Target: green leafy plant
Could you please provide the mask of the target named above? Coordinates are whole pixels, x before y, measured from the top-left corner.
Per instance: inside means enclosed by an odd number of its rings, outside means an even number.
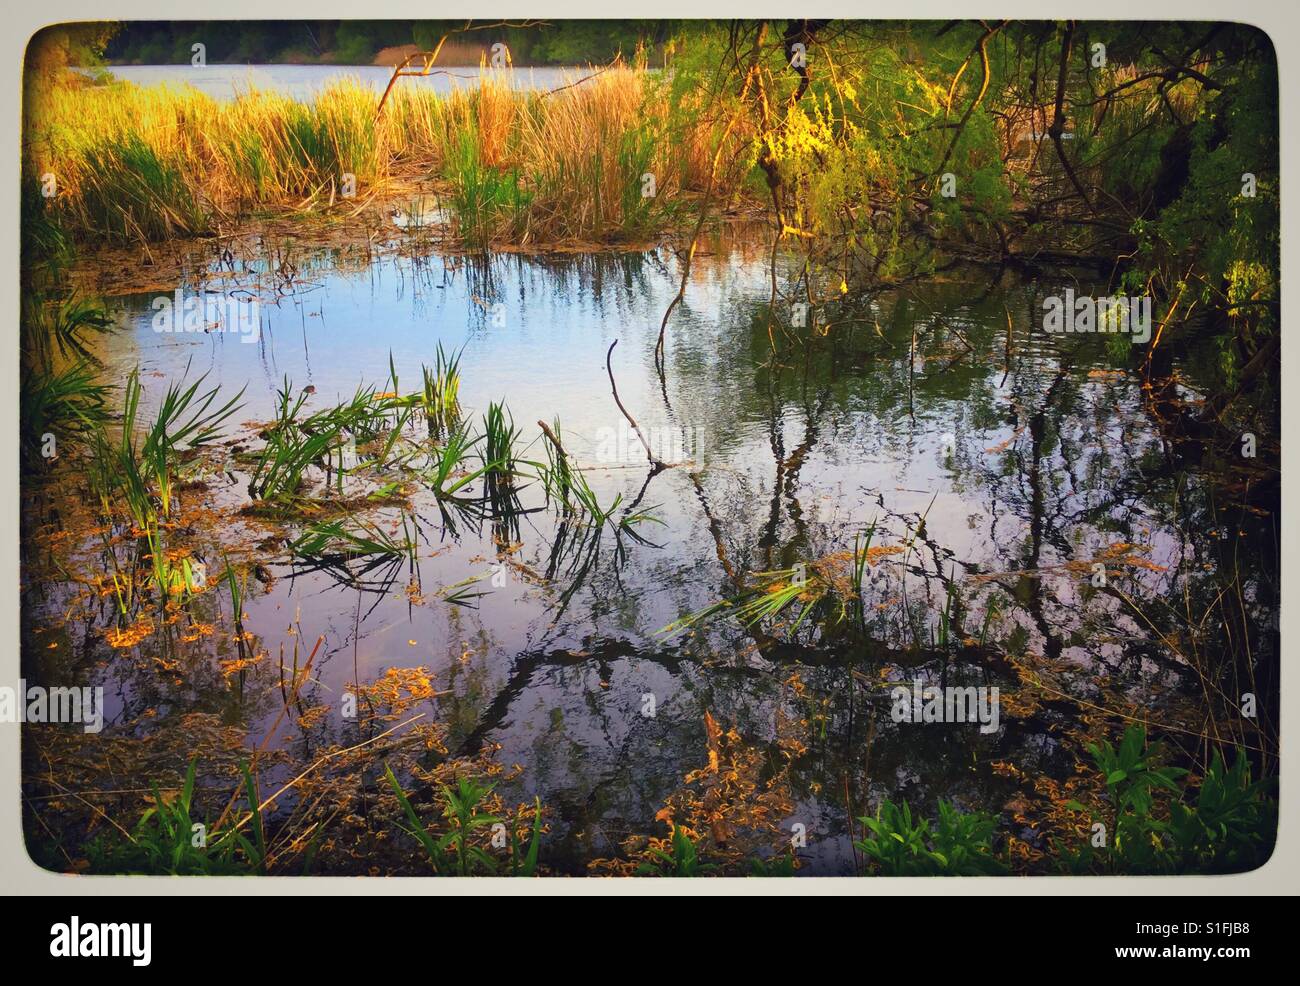
[[[1087,815],[1092,822],[1105,826],[1105,843],[1095,846],[1090,838],[1081,848],[1056,846],[1063,869],[1072,872],[1154,873],[1201,872],[1240,872],[1261,865],[1272,851],[1276,832],[1276,805],[1263,782],[1252,781],[1248,760],[1239,752],[1230,770],[1217,750],[1193,798],[1187,769],[1167,765],[1165,749],[1158,743],[1148,744],[1145,726],[1134,723],[1127,728],[1117,748],[1105,740],[1087,746],[1105,783],[1106,810],[1096,811],[1073,799],[1065,807]]]
[[[305,557],[355,557],[371,555],[411,556],[415,549],[415,542],[409,529],[407,518],[403,515],[403,534],[400,539],[389,534],[377,525],[354,519],[350,523],[342,521],[326,521],[309,526],[303,534],[288,546],[293,554]]]
[[[654,861],[642,863],[635,872],[640,876],[696,877],[707,875],[717,869],[716,865],[702,862],[699,857],[696,845],[682,826],[673,825],[669,852],[656,848],[649,849]]]
[[[874,817],[865,817],[858,819],[869,834],[854,843],[881,876],[956,876],[993,875],[1003,872],[1005,867],[992,853],[991,840],[997,824],[997,817],[983,812],[962,813],[940,799],[938,806],[938,818],[933,828],[928,820],[914,815],[906,802],[899,805],[886,798],[878,807]]]
[[[482,785],[470,777],[461,776],[454,790],[442,785],[443,814],[450,824],[450,830],[437,841],[437,849],[441,852],[449,849],[455,854],[455,871],[458,876],[471,876],[477,867],[492,875],[497,869],[496,861],[471,840],[475,829],[505,822],[499,815],[479,812],[479,806],[494,788],[495,784]]]
[[[261,850],[255,848],[232,828],[220,833],[206,831],[204,824],[194,818],[194,799],[197,762],[197,757],[189,763],[181,789],[170,797],[164,795],[156,781],[151,784],[153,803],[142,815],[131,832],[102,835],[87,845],[87,856],[92,872],[160,875],[242,875],[261,870],[265,858],[264,839],[260,839]],[[251,800],[256,810],[255,795]]]
[[[796,873],[796,862],[793,851],[767,859],[756,858],[751,861],[750,875],[756,877],[794,877]]]
[[[107,400],[111,388],[97,381],[98,368],[88,360],[78,360],[59,370],[35,370],[23,374],[20,381],[19,416],[21,460],[24,468],[30,471],[51,461],[47,456],[47,434],[54,437],[53,456],[75,445],[94,445],[96,435],[108,422]]]
[[[424,849],[434,874],[449,872],[460,877],[479,874],[496,875],[499,863],[475,842],[474,833],[485,826],[508,825],[507,821],[498,815],[480,810],[483,803],[493,790],[494,784],[481,784],[473,778],[463,776],[457,779],[456,788],[441,786],[442,814],[448,825],[447,832],[436,838],[424,824],[390,768],[386,764],[385,775],[410,826],[403,829],[416,838]],[[539,800],[535,811],[531,843],[520,858],[517,845],[512,844],[509,861],[511,875],[532,876],[536,871],[541,825],[541,806]],[[452,866],[448,872],[444,868],[449,862]]]

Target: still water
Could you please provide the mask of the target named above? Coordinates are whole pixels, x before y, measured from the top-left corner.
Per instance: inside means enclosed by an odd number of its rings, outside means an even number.
[[[628,833],[659,832],[654,813],[705,757],[705,712],[759,746],[774,743],[778,714],[807,721],[806,750],[793,764],[794,822],[807,830],[806,873],[852,873],[846,786],[857,815],[886,795],[932,811],[937,798],[1009,815],[1017,790],[999,763],[1033,776],[1070,777],[1079,753],[1061,741],[1073,708],[1003,709],[999,728],[894,722],[889,688],[914,682],[999,686],[1011,698],[1020,684],[1013,660],[1030,660],[1076,700],[1099,700],[1103,686],[1174,721],[1193,678],[1133,599],[1204,606],[1229,555],[1245,566],[1261,661],[1273,661],[1270,523],[1239,511],[1222,524],[1209,478],[1172,449],[1132,361],[1095,338],[1042,333],[1042,298],[1080,285],[1069,275],[1026,277],[980,269],[919,282],[793,324],[788,301],[773,306],[765,246],[739,239],[704,249],[669,327],[665,373],[655,367],[655,338],[681,272],[672,252],[542,257],[363,256],[326,248],[283,255],[197,255],[180,288],[259,298],[257,335],[155,332],[153,292],[115,299],[119,329],[106,354],[117,379],[139,366],[148,402],[182,377],[245,394],[229,448],[253,448],[286,380],[316,410],[350,398],[362,384],[389,390],[390,361],[405,389],[416,389],[438,346],[461,352],[463,417],[477,424],[492,401],[504,402],[521,432],[519,459],[546,460],[539,421],[560,421],[564,442],[600,499],[653,514],[636,539],[606,531],[595,550],[572,551],[536,482],[520,490],[520,511],[506,520],[445,511],[428,492],[416,494],[404,522],[419,533],[416,562],[355,560],[324,568],[294,559],[253,520],[231,522],[223,548],[271,575],[249,583],[246,626],[269,654],[294,635],[324,639],[309,697],[328,705],[357,677],[369,681],[392,667],[428,667],[441,691],[428,710],[453,726],[453,753],[501,744],[500,761],[525,767],[510,794],[541,799],[556,813],[543,859],[556,870],[583,873],[586,859],[610,855]],[[690,633],[663,633],[671,622],[754,585],[753,575],[849,553],[866,530],[885,553],[866,571],[862,626],[746,627],[724,615]],[[124,661],[98,664],[112,722],[155,708],[170,722],[190,709],[218,710],[257,739],[280,707],[273,667],[235,694],[215,673],[175,686]],[[209,487],[227,507],[247,503],[248,468],[233,459]],[[673,466],[653,471],[613,398],[607,354],[621,401]],[[1096,558],[1127,558],[1107,591],[1087,582]],[[459,604],[438,597],[437,589],[471,580],[478,595]],[[366,515],[400,533],[403,512],[380,508]],[[97,628],[83,628],[90,663],[104,652]],[[1195,366],[1187,367],[1182,384],[1195,395]]]

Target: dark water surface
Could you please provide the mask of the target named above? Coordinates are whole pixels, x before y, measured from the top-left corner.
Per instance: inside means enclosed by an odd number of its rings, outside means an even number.
[[[911,725],[890,719],[891,683],[1018,685],[1008,655],[1049,661],[1056,683],[1079,699],[1096,698],[1101,676],[1139,704],[1172,709],[1194,681],[1140,610],[1204,605],[1227,558],[1244,566],[1252,621],[1271,626],[1271,522],[1216,504],[1211,485],[1162,436],[1132,361],[1097,338],[1043,334],[1040,299],[1078,285],[1063,273],[1035,280],[978,270],[926,281],[823,312],[814,328],[791,328],[788,302],[769,326],[770,278],[763,246],[719,245],[700,258],[668,334],[666,375],[657,374],[653,352],[662,314],[677,289],[678,263],[671,253],[358,260],[331,250],[301,257],[291,278],[258,257],[233,258],[208,288],[263,296],[259,341],[228,334],[158,334],[151,328],[153,293],[117,299],[121,333],[110,343],[112,377],[139,366],[150,402],[188,370],[231,392],[247,386],[239,422],[268,421],[283,380],[314,388],[309,410],[350,398],[362,383],[386,390],[391,358],[405,389],[415,390],[438,345],[463,350],[461,400],[466,419],[479,422],[490,401],[504,401],[523,434],[521,459],[546,459],[536,421],[560,419],[565,443],[604,503],[619,495],[663,521],[638,528],[651,544],[606,533],[594,559],[556,559],[557,521],[536,483],[522,491],[518,525],[444,515],[432,495],[417,495],[407,522],[419,528],[418,576],[425,603],[411,604],[407,562],[321,572],[269,548],[259,559],[275,577],[268,590],[251,581],[246,626],[272,655],[295,626],[306,641],[324,635],[313,698],[331,704],[355,677],[372,680],[389,667],[427,666],[446,695],[429,703],[453,728],[453,752],[498,742],[501,762],[526,768],[512,795],[541,798],[556,814],[544,857],[557,869],[582,873],[585,859],[609,854],[627,833],[660,831],[653,816],[686,773],[703,765],[705,712],[758,745],[773,742],[777,709],[809,720],[808,751],[794,763],[795,821],[808,830],[807,873],[851,872],[846,781],[858,815],[885,795],[931,808],[938,797],[1001,814],[1014,790],[995,762],[1058,778],[1072,774],[1078,753],[1062,745],[1057,711],[1017,717],[1004,707],[999,731],[984,736],[975,724]],[[874,524],[873,545],[903,547],[868,569],[865,634],[748,630],[725,616],[691,633],[661,633],[675,619],[735,594],[749,576],[853,550],[855,535]],[[218,709],[257,738],[279,707],[275,675],[255,677],[237,699],[219,676],[175,690],[110,660],[99,671],[114,720],[157,706],[165,718],[190,708]],[[677,439],[688,462],[653,474],[614,401],[604,361],[613,340],[612,364],[623,405],[667,448]],[[1091,587],[1085,565],[1114,549],[1134,559],[1104,590]],[[466,607],[436,597],[437,589],[474,577],[482,594]],[[246,499],[247,472],[234,465],[218,496],[234,504]],[[495,540],[522,544],[494,586]],[[401,530],[397,511],[367,514]],[[795,671],[807,689],[799,696],[783,684]],[[1183,373],[1187,396],[1196,394],[1195,365]],[[1260,660],[1273,660],[1263,631]]]

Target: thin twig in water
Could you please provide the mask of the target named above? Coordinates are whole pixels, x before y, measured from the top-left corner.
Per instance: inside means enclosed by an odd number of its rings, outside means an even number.
[[[618,394],[614,376],[612,370],[612,353],[619,340],[615,339],[607,352],[607,370],[611,384],[614,399],[618,407],[635,432],[638,438],[645,449],[650,464],[657,470],[665,468],[665,464],[656,458],[640,427],[621,401]]]

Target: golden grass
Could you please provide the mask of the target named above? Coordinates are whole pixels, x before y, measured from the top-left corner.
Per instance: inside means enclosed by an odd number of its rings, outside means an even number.
[[[712,127],[670,125],[661,81],[643,72],[617,67],[558,92],[517,92],[491,73],[445,96],[399,82],[378,118],[378,94],[353,79],[335,83],[306,105],[272,92],[252,90],[224,103],[189,87],[140,87],[126,83],[55,87],[35,99],[28,119],[24,166],[30,180],[50,172],[58,180],[54,215],[78,239],[140,242],[198,234],[258,210],[300,209],[339,202],[346,173],[355,176],[357,199],[380,192],[390,176],[423,174],[450,182],[452,204],[468,208],[459,225],[469,242],[541,242],[575,238],[615,239],[644,234],[670,218],[672,199],[683,189],[702,186],[700,163],[712,155]],[[655,196],[644,196],[645,174],[654,174]]]

